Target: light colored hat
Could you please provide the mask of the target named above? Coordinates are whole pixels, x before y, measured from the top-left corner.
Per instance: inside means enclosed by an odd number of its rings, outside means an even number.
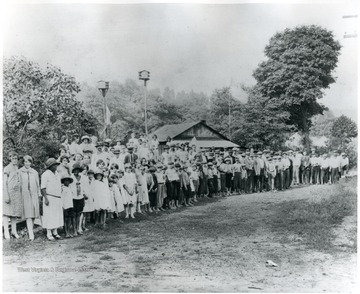
[[[84,153],[93,153],[93,149],[89,146],[85,146],[87,147],[84,147],[83,152]]]
[[[81,137],[81,141],[85,141],[83,140],[88,139],[90,142],[90,137],[86,135],[85,135]]]
[[[71,184],[73,182],[73,178],[65,174],[64,175],[63,174],[61,178],[61,182],[62,184],[65,180],[69,180]]]
[[[59,165],[59,161],[58,163],[55,158],[49,158],[46,162],[45,164],[46,168],[47,169],[54,165]]]

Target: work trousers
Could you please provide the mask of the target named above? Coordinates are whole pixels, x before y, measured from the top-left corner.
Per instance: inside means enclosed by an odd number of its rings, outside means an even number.
[[[329,180],[329,168],[321,168],[321,174],[320,181],[321,179],[321,184],[327,184]]]
[[[319,180],[320,174],[320,166],[316,166],[312,167],[312,183],[315,184],[319,184],[320,182],[320,178]]]
[[[338,175],[339,169],[337,168],[331,168],[331,183],[333,184],[338,182]]]
[[[294,165],[293,168],[293,184],[298,184],[300,183],[299,178],[299,172],[300,166],[298,165]]]
[[[251,169],[247,169],[247,174],[248,178],[247,176],[246,188],[246,192],[249,193],[254,192],[254,170]]]
[[[234,175],[234,181],[233,179],[234,185],[233,190],[236,191],[240,191],[241,189],[241,172],[235,172]]]

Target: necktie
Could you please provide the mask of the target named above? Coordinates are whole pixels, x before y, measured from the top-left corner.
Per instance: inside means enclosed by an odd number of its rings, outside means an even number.
[[[30,192],[30,182],[29,171],[27,171],[28,179],[28,189]]]

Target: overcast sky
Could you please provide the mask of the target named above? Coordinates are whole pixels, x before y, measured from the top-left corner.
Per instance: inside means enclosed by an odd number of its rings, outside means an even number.
[[[79,82],[85,81],[95,85],[99,79],[123,81],[128,78],[137,79],[139,70],[146,69],[151,72],[150,88],[158,88],[162,90],[167,86],[177,91],[202,91],[210,95],[214,89],[231,85],[233,94],[239,99],[244,100],[244,94],[240,89],[239,84],[251,85],[255,83],[252,73],[259,63],[265,59],[264,48],[272,35],[279,31],[299,25],[316,24],[333,31],[343,47],[336,72],[337,82],[331,86],[322,102],[337,114],[346,114],[356,120],[357,98],[357,72],[358,68],[357,55],[357,38],[343,38],[344,33],[355,33],[358,19],[354,18],[343,18],[344,15],[358,14],[354,1],[337,4],[240,4],[215,5],[195,4],[49,4],[14,5],[9,8],[5,29],[4,48],[4,56],[22,55],[42,64],[50,63],[61,67],[64,72],[74,75]]]

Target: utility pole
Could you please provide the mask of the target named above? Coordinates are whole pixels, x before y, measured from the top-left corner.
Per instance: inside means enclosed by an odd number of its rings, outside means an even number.
[[[144,113],[145,119],[145,131],[146,137],[148,140],[148,135],[147,118],[147,81],[150,80],[150,72],[146,70],[144,70],[139,72],[139,79],[144,81],[144,88],[145,110],[145,115]]]

